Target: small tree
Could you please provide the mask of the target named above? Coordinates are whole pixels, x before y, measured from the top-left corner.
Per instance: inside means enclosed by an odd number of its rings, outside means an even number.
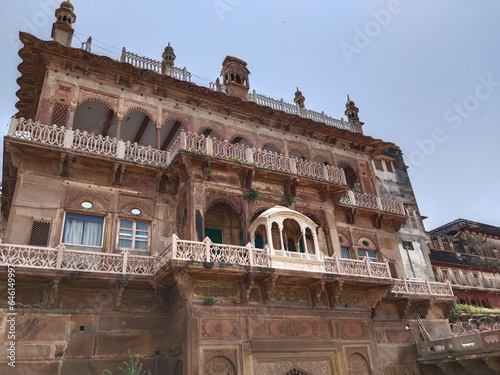
[[[142,369],[142,364],[138,357],[134,358],[132,356],[131,351],[129,348],[128,353],[129,356],[128,361],[123,361],[124,367],[119,367],[119,369],[122,373],[122,375],[151,375],[150,369],[146,374]],[[112,375],[111,370],[105,369],[98,375]]]

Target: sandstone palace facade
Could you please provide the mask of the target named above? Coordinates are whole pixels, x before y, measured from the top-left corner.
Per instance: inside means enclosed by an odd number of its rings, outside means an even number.
[[[97,374],[108,367],[115,375],[130,349],[153,374],[309,375],[350,374],[402,375],[459,373],[474,368],[487,375],[498,371],[498,331],[477,334],[474,349],[482,353],[473,358],[460,355],[467,343],[451,341],[447,318],[456,300],[449,280],[435,281],[428,242],[400,149],[395,144],[365,135],[355,102],[347,98],[344,121],[306,108],[304,95],[297,89],[292,103],[267,97],[251,90],[249,69],[243,60],[230,56],[223,58],[221,76],[207,87],[192,84],[189,70],[175,67],[174,49],[168,44],[160,62],[123,50],[121,61],[90,53],[90,40],[86,49],[70,48],[76,16],[72,4],[65,0],[57,10],[51,41],[42,41],[27,33],[19,33],[22,43],[17,112],[5,137],[2,204],[2,240],[0,258],[2,336],[9,331],[8,269],[15,269],[15,368],[8,366],[9,358],[0,357],[3,374]],[[447,344],[431,345],[429,340],[445,340]],[[5,338],[1,353],[7,352],[9,344]]]

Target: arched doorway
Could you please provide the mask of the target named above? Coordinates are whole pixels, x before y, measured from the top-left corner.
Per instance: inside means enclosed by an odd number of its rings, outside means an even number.
[[[219,243],[243,246],[243,237],[241,221],[238,214],[231,205],[226,202],[220,201],[215,201],[205,213],[204,222],[205,237],[209,237],[212,242]]]

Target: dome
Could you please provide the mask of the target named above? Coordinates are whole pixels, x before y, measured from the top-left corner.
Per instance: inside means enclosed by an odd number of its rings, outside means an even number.
[[[63,8],[68,9],[72,11],[74,11],[74,7],[72,3],[69,1],[64,1],[60,4],[60,8]]]

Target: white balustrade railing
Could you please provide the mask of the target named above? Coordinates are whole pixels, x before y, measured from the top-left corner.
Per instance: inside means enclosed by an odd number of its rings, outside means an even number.
[[[0,244],[0,265],[12,265],[22,267],[74,271],[140,275],[153,275],[154,269],[154,257],[148,256],[141,256],[131,255],[127,252],[120,254],[103,253],[65,249],[63,245],[53,248],[38,247],[10,244]]]
[[[170,158],[170,153],[160,150],[154,148],[150,146],[141,146],[136,143],[130,143],[128,140],[125,144],[124,160],[125,159],[133,162],[155,166],[167,168],[171,161]]]
[[[207,141],[211,138],[208,138],[203,135],[199,135],[195,133],[189,132],[187,133],[186,134],[186,147],[188,151],[193,152],[208,154]]]
[[[117,157],[117,150],[118,140],[115,138],[104,137],[101,135],[96,135],[85,131],[75,130],[73,133],[73,141],[72,148],[76,150],[84,151],[94,153],[100,155],[104,155],[113,157]]]
[[[384,197],[379,197],[375,195],[361,193],[349,190],[346,195],[342,196],[340,200],[341,204],[367,208],[381,211],[394,213],[402,215],[405,215],[404,207],[401,201],[394,200],[390,198]]]
[[[336,254],[332,257],[324,257],[326,272],[344,275],[348,275],[381,278],[391,278],[388,263],[370,262],[367,257],[363,260],[348,259],[338,257]]]
[[[247,97],[249,101],[252,101],[259,105],[269,107],[275,110],[279,110],[289,114],[297,115],[318,122],[334,127],[355,132],[355,129],[352,123],[344,121],[343,119],[337,119],[327,115],[323,112],[318,112],[299,107],[295,104],[287,103],[282,99],[278,100],[261,94],[257,94],[254,89],[252,92],[249,92]]]
[[[216,139],[213,139],[213,156],[226,159],[236,159],[242,162],[247,163],[247,150],[249,147],[243,145],[237,144],[232,144],[227,141],[228,140],[222,141]]]
[[[160,74],[162,66],[161,61],[156,60],[133,53],[126,50],[124,46],[122,49],[122,54],[120,60],[121,62],[125,62],[130,64],[138,68],[151,70],[156,72]]]
[[[137,68],[151,70],[159,74],[166,75],[179,80],[191,82],[191,73],[187,71],[186,67],[182,68],[167,66],[162,66],[162,62],[158,60],[153,59],[133,53],[127,50],[123,46],[120,61],[128,63],[132,65]]]
[[[297,173],[296,167],[294,167],[296,164],[296,159],[289,157],[285,155],[276,153],[271,151],[253,148],[253,161],[256,166],[271,170],[280,171],[291,173]]]
[[[453,292],[450,282],[445,283],[424,281],[422,280],[408,280],[394,279],[394,284],[392,289],[392,293],[404,293],[411,294],[428,295],[432,295],[453,296]]]
[[[304,176],[323,180],[329,177],[324,174],[326,169],[324,165],[310,161],[298,159],[296,163],[297,174]]]
[[[8,135],[16,138],[31,141],[57,146],[63,146],[66,130],[64,127],[59,127],[56,125],[51,126],[42,124],[38,121],[27,120],[22,117],[18,119],[12,118],[9,130]]]

